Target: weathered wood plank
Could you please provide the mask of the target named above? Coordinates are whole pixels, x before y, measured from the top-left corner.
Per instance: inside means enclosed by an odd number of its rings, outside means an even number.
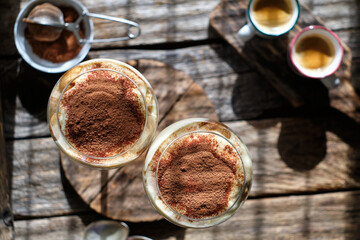
[[[324,21],[325,25],[330,28],[336,30],[346,29],[353,28],[359,28],[360,24],[359,17],[360,5],[359,1],[355,0],[304,0],[303,2],[311,9],[312,13]]]
[[[337,118],[327,119],[278,119],[244,122],[246,121],[232,122],[225,123],[237,133],[243,140],[249,149],[253,161],[254,175],[254,179],[250,195],[253,196],[291,193],[300,192],[308,192],[325,191],[348,188],[349,186],[356,187],[360,187],[360,168],[358,151],[360,144],[360,138],[358,134],[360,126],[345,116],[338,114]]]
[[[340,39],[348,45],[351,50],[353,59],[358,59],[360,56],[360,28],[357,28],[355,29],[335,30],[334,32],[338,35]],[[356,67],[357,69],[357,66],[352,66],[352,68]]]
[[[7,162],[6,157],[5,139],[4,132],[4,127],[2,107],[1,91],[0,94],[0,239],[4,240],[8,240],[12,239],[13,235],[13,219],[11,207],[11,199],[9,179],[10,179],[9,169],[11,169]],[[0,80],[0,87],[2,82]]]
[[[207,31],[210,11],[221,1],[217,0],[183,1],[156,1],[152,0],[140,1],[117,1],[109,0],[100,2],[93,0],[82,0],[81,2],[87,7],[90,12],[94,12],[112,16],[124,17],[138,22],[142,28],[142,35],[137,39],[125,42],[121,42],[102,44],[94,44],[93,49],[100,47],[116,47],[178,42],[209,39]],[[354,28],[360,27],[359,18],[359,3],[355,0],[305,0],[304,3],[309,5],[314,14],[324,20],[327,26],[335,30]],[[113,37],[117,36],[125,30],[120,24],[106,24],[100,21],[95,21],[96,37],[101,38]],[[23,8],[27,0],[19,0],[3,8],[4,10],[12,7],[15,11],[5,11],[6,17],[3,17],[10,23],[5,25],[5,31],[12,34],[12,28],[14,19],[17,15],[18,9]]]
[[[162,43],[168,43],[188,41],[204,40],[208,38],[207,29],[209,12],[218,4],[219,0],[180,1],[155,1],[151,0],[141,1],[115,1],[109,0],[100,2],[95,0],[82,0],[81,2],[88,8],[89,12],[97,13],[117,17],[125,18],[139,23],[142,31],[141,35],[136,39],[128,41],[108,43],[101,43],[93,44],[91,48],[95,49],[101,47],[118,47],[142,45],[148,45]],[[123,36],[126,31],[124,24],[108,23],[102,20],[94,19],[95,38],[107,38]],[[22,9],[28,0],[21,0],[20,8]]]
[[[360,59],[354,59],[352,63],[352,74],[351,83],[354,87],[357,92],[359,93],[360,91]]]
[[[0,36],[2,36],[0,39],[0,56],[4,56],[16,54],[17,52],[14,41],[13,32],[13,28],[15,21],[16,18],[20,10],[20,0],[15,0],[9,1],[5,0],[1,0],[0,3]]]
[[[90,11],[116,16],[128,16],[133,19],[139,21],[143,29],[141,37],[132,41],[107,44],[97,44],[93,46],[93,50],[99,47],[114,47],[159,44],[174,42],[179,42],[197,40],[211,39],[215,37],[207,34],[209,14],[220,0],[184,1],[130,1],[132,2],[118,1],[115,2],[110,0],[101,3],[93,0],[83,0],[82,3],[89,8]],[[360,57],[360,52],[358,49],[360,38],[359,3],[355,0],[305,0],[304,3],[307,4],[314,14],[323,20],[326,26],[334,30],[351,49],[354,57]],[[13,39],[13,26],[17,15],[20,10],[28,0],[16,0],[14,1],[2,1],[0,6],[2,23],[0,27],[0,31],[5,38],[1,38],[0,50],[0,56],[12,55],[17,53]],[[96,33],[97,37],[110,37],[119,32],[120,26],[113,24],[104,24],[99,22],[95,22]],[[153,16],[162,16],[157,18]]]
[[[254,179],[250,196],[257,196],[314,192],[323,191],[333,191],[360,187],[359,125],[351,121],[346,116],[340,115],[336,118],[316,119],[280,119],[249,121],[226,122],[243,140],[248,147],[253,161]],[[17,216],[50,216],[56,214],[67,214],[88,211],[88,206],[84,204],[65,178],[60,169],[59,152],[51,138],[42,139],[18,140],[7,144],[9,159],[13,164],[12,183],[13,212]],[[173,108],[181,110],[181,106]],[[176,114],[170,112],[169,116]]]
[[[239,239],[240,235],[242,239],[358,239],[360,232],[360,207],[358,203],[360,199],[360,191],[345,192],[298,196],[257,199],[250,199],[227,221],[215,227],[200,230],[192,229],[183,229],[175,226],[164,220],[159,222],[152,223],[130,224],[130,235],[141,235],[157,239],[197,239],[201,240],[214,239]],[[100,219],[102,217],[91,215],[83,215],[79,216],[69,216],[40,219],[16,221],[15,226],[17,239],[37,240],[48,239],[80,239],[85,228],[90,222]]]
[[[12,206],[15,217],[30,216],[49,216],[59,214],[64,214],[68,212],[81,212],[87,210],[87,205],[83,203],[79,197],[67,181],[62,173],[60,165],[60,158],[59,151],[52,138],[42,138],[38,139],[10,141],[7,144],[7,156],[9,160],[13,165],[11,190],[12,194]]]

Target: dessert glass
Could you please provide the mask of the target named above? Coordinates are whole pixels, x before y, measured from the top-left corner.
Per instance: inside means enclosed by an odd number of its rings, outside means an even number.
[[[150,84],[142,74],[134,68],[127,64],[116,60],[108,59],[93,59],[82,63],[66,72],[57,82],[52,91],[49,99],[47,117],[51,135],[57,145],[68,157],[76,162],[86,166],[103,169],[107,169],[111,168],[120,167],[138,158],[149,146],[154,136],[157,127],[158,115],[158,106],[156,97]],[[131,92],[137,99],[141,107],[141,111],[144,115],[144,119],[141,134],[134,141],[127,145],[123,146],[116,151],[110,153],[104,156],[98,156],[87,153],[85,153],[72,143],[68,136],[65,125],[67,118],[66,112],[64,109],[62,101],[67,93],[73,88],[81,91],[81,84],[83,80],[91,79],[90,75],[95,73],[98,74],[107,74],[116,77],[121,77],[127,81],[128,86],[132,85],[133,93]]]
[[[145,190],[152,205],[161,215],[171,222],[181,227],[196,228],[200,228],[209,227],[223,222],[230,218],[240,206],[244,203],[248,196],[251,187],[252,179],[252,163],[247,149],[245,145],[235,133],[222,123],[203,118],[192,118],[176,122],[163,130],[154,140],[148,151],[145,161],[143,173],[143,182]],[[230,186],[232,186],[225,191],[229,190],[224,208],[220,211],[212,213],[207,216],[199,214],[190,214],[186,211],[192,206],[179,207],[180,201],[175,204],[169,204],[164,197],[160,189],[161,180],[159,173],[160,165],[165,169],[170,166],[171,161],[171,152],[177,152],[183,146],[184,149],[188,149],[190,145],[185,143],[190,139],[199,139],[208,138],[215,140],[215,144],[212,144],[220,157],[226,158],[233,163],[234,180]],[[180,185],[179,189],[186,189],[187,186],[181,185],[183,180],[180,171],[180,177],[176,176],[179,180]],[[204,180],[200,179],[200,182],[208,184],[208,179],[204,178]],[[196,183],[188,189],[198,189]],[[190,176],[192,183],[194,183],[194,179]],[[203,143],[201,139],[198,144]],[[228,155],[231,151],[232,155]],[[182,164],[182,157],[180,163]]]

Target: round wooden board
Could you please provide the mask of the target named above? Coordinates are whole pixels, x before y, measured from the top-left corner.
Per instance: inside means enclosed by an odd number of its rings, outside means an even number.
[[[154,221],[162,218],[152,207],[147,197],[143,188],[142,177],[142,172],[144,160],[144,155],[138,159],[124,167],[107,171],[86,168],[69,160],[64,154],[61,154],[61,160],[65,175],[71,184],[83,200],[95,211],[113,219],[133,222]],[[158,132],[173,122],[183,119],[193,117],[206,117],[212,119],[217,120],[217,115],[212,104],[201,87],[197,84],[187,75],[183,72],[175,69],[161,62],[150,60],[137,60],[128,62],[142,73],[148,80],[152,86],[156,94],[159,105],[159,120]]]

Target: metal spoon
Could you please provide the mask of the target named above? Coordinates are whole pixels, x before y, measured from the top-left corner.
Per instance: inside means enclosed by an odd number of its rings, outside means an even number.
[[[112,221],[106,220],[101,220],[90,224],[86,229],[84,235],[83,240],[126,240],[128,236],[129,232],[129,229],[127,225],[123,222]]]
[[[55,25],[64,25],[64,17],[62,11],[57,7],[53,5],[48,3],[43,4],[39,5],[32,9],[27,18],[23,18],[24,22],[28,23],[28,28],[34,39],[40,41],[51,42],[57,40],[60,36],[63,28],[52,27]]]

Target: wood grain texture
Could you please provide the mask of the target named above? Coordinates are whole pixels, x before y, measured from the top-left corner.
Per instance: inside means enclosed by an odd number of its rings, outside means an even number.
[[[85,202],[89,204],[91,208],[104,215],[111,218],[125,220],[134,222],[159,220],[161,217],[151,206],[143,189],[142,175],[144,156],[118,170],[102,171],[76,166],[67,159],[63,159],[63,166],[66,176],[74,188]],[[212,104],[200,86],[193,81],[188,75],[165,64],[154,60],[135,60],[128,62],[139,70],[148,80],[153,87],[159,103],[159,119],[161,119],[158,132],[168,125],[178,120],[191,117],[208,117],[217,121],[217,116]]]
[[[338,0],[332,1],[334,0],[304,0],[303,2],[310,8],[313,14],[323,20],[326,26],[336,31],[339,30],[360,28],[360,20],[359,15],[360,5],[359,1],[355,0],[350,0],[344,1]]]
[[[344,192],[299,196],[258,199],[248,199],[242,207],[226,222],[214,227],[200,230],[179,228],[165,221],[153,223],[130,224],[130,235],[141,235],[157,239],[197,239],[201,240],[218,239],[238,240],[240,236],[244,239],[358,239],[359,235],[360,209],[359,205],[360,195],[359,191]],[[29,220],[16,221],[16,239],[39,240],[52,238],[57,239],[80,239],[85,228],[90,222],[101,219],[93,215],[82,215],[80,216],[68,216]]]
[[[12,55],[17,53],[17,52],[14,41],[13,32],[13,28],[15,21],[16,18],[20,10],[20,0],[6,1],[8,0],[0,0],[0,33],[2,37],[0,39],[0,57],[2,57]]]
[[[11,185],[13,212],[16,218],[31,216],[48,216],[65,214],[69,212],[74,213],[85,211],[89,208],[83,203],[76,193],[64,178],[60,165],[60,153],[52,138],[40,138],[36,139],[9,141],[7,144],[7,156],[13,167]]]
[[[2,104],[1,91],[0,94],[0,239],[4,240],[8,240],[12,239],[13,235],[13,219],[11,207],[11,197],[9,180],[10,178],[10,173],[9,169],[11,169],[6,159],[5,137],[4,134],[4,126],[2,108]],[[1,81],[0,84],[1,86]]]
[[[120,47],[142,45],[148,45],[162,43],[167,43],[203,40],[208,38],[207,31],[209,12],[218,4],[218,0],[181,1],[167,1],[147,0],[123,1],[106,0],[101,2],[94,0],[82,0],[83,5],[91,12],[128,19],[139,23],[141,27],[141,34],[138,38],[128,41],[124,41],[108,43],[97,43],[92,45],[92,49],[107,47]],[[94,28],[95,38],[110,38],[124,36],[126,32],[126,25],[112,22],[108,22],[103,20],[93,19],[94,23]],[[22,0],[13,4],[19,8],[22,9],[28,1]]]
[[[360,187],[360,166],[359,162],[360,156],[358,150],[360,146],[359,125],[355,123],[347,118],[340,115],[336,118],[330,119],[277,119],[257,121],[224,122],[239,135],[247,146],[252,157],[254,173],[253,180],[253,184],[250,196],[256,196],[297,193],[302,192],[312,192],[345,189],[351,186],[356,187]]]
[[[100,2],[93,0],[82,0],[81,2],[87,7],[90,12],[100,13],[112,16],[123,17],[136,21],[142,26],[142,34],[138,39],[126,42],[119,42],[103,44],[94,44],[93,49],[105,47],[119,47],[182,42],[209,39],[207,31],[210,13],[221,0],[181,1],[153,0],[139,1],[121,1],[107,0]],[[314,14],[324,20],[325,25],[333,29],[338,33],[351,29],[351,36],[359,35],[360,29],[359,8],[359,4],[357,0],[350,0],[346,1],[338,0],[304,0],[303,2],[308,6]],[[5,55],[14,54],[17,52],[13,42],[12,32],[15,19],[21,8],[23,8],[27,0],[22,0],[8,1],[2,0],[0,10],[3,10],[0,15],[5,23],[1,27],[1,33],[11,37],[0,39],[6,44],[1,44],[1,50],[0,55]],[[114,37],[122,33],[124,29],[121,25],[112,23],[108,24],[97,20],[93,23],[96,30],[96,37]],[[356,39],[358,43],[360,38],[354,38],[348,40],[353,41]],[[355,43],[353,48],[358,48]]]

